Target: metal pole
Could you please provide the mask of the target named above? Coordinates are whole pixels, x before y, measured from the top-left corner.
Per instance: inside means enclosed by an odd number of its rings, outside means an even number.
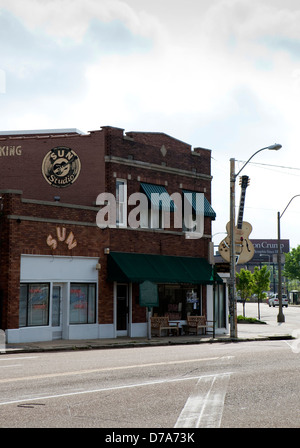
[[[148,340],[151,340],[151,321],[152,311],[152,307],[147,307],[147,332]]]
[[[215,310],[216,302],[215,304],[216,298],[217,296],[219,300],[219,294],[217,294],[216,276],[216,270],[214,265],[212,266],[213,274],[213,339],[215,339]],[[218,290],[219,292],[219,289]]]
[[[281,241],[280,232],[280,220],[283,215],[294,198],[299,197],[300,195],[300,194],[296,194],[298,195],[293,196],[290,200],[282,213],[278,212],[277,218],[278,228],[278,292],[279,308],[279,312],[277,317],[277,321],[280,322],[285,322],[285,317],[282,310],[282,285],[281,264],[281,254],[280,239]]]
[[[236,263],[235,248],[235,182],[236,178],[244,168],[256,154],[266,149],[271,150],[278,150],[283,146],[275,143],[275,144],[262,148],[255,152],[247,161],[238,172],[239,173],[235,174],[235,158],[230,159],[230,236],[231,240],[230,245],[230,294],[229,298],[230,314],[230,336],[233,338],[237,338],[237,312],[235,276],[235,267]]]
[[[278,236],[278,292],[279,308],[279,312],[277,318],[277,322],[285,322],[285,317],[282,310],[282,285],[281,264],[281,249],[280,245],[281,241],[280,232],[280,213],[279,211],[277,216]]]
[[[235,289],[235,274],[235,266],[236,262],[235,257],[235,182],[236,178],[235,173],[235,159],[231,158],[230,161],[230,295],[229,299],[230,313],[230,336],[233,338],[237,338],[237,309]]]

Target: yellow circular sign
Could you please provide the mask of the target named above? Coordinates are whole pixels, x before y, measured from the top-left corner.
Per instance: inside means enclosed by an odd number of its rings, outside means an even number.
[[[71,149],[67,147],[60,146],[52,149],[48,152],[44,158],[42,165],[42,172],[45,179],[49,184],[55,187],[62,188],[68,187],[73,184],[78,177],[81,169],[81,165],[80,160],[77,154]]]

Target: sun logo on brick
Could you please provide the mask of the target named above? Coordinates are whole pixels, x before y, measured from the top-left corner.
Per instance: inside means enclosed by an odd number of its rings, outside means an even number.
[[[63,147],[59,146],[52,149],[48,152],[44,158],[42,165],[42,172],[45,179],[50,185],[58,188],[62,188],[67,187],[73,184],[76,180],[80,174],[81,166],[80,160],[78,156],[75,151],[67,147]]]
[[[53,235],[49,234],[46,241],[48,246],[53,250],[57,249],[58,243],[59,242],[64,242],[67,246],[69,250],[73,249],[73,248],[77,247],[77,242],[72,231],[70,231],[67,237],[67,232],[65,227],[59,228],[61,227],[56,227],[56,238],[55,238],[51,236]]]

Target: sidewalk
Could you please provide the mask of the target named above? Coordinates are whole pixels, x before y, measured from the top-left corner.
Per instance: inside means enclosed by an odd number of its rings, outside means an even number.
[[[71,350],[105,349],[122,348],[173,345],[181,345],[211,343],[221,343],[238,342],[259,340],[292,339],[292,334],[295,329],[295,325],[287,323],[278,324],[278,322],[263,324],[238,324],[238,339],[233,339],[228,335],[216,335],[214,340],[211,335],[188,336],[190,335],[165,337],[152,337],[150,340],[146,338],[136,338],[122,337],[114,339],[71,340],[57,340],[41,342],[35,342],[15,344],[6,344],[5,350],[0,353],[20,353],[54,351]]]

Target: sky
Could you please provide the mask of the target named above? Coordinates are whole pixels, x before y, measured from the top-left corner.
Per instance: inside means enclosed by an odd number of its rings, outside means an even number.
[[[290,200],[300,193],[300,113],[300,4],[297,0],[0,0],[0,79],[1,131],[18,130],[76,128],[86,132],[109,125],[123,128],[125,132],[134,131],[163,132],[196,147],[203,147],[212,150],[212,205],[217,215],[212,227],[213,240],[216,246],[226,235],[226,225],[229,220],[229,193],[230,159],[235,159],[236,173],[255,152],[275,143],[283,145],[279,151],[262,150],[243,168],[241,175],[249,175],[250,183],[246,191],[244,219],[253,225],[250,239],[277,239],[277,213],[285,211],[281,218],[281,238],[290,240],[291,249],[300,245],[300,197],[295,197],[285,210]],[[236,186],[236,210],[239,206],[240,188],[238,180]]]

